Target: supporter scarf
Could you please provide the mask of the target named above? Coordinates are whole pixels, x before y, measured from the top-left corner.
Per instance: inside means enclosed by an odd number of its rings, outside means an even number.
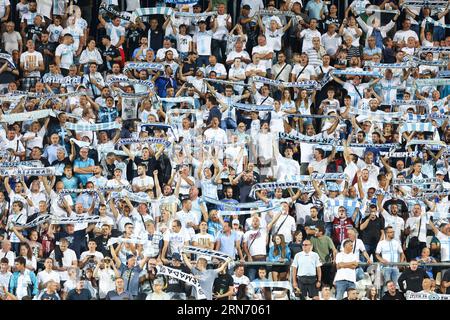
[[[437,77],[440,78],[450,78],[450,70],[441,70],[443,71],[439,71],[437,74]]]
[[[414,80],[414,84],[418,87],[429,86],[433,86],[450,85],[450,79],[446,78],[433,78],[429,79],[420,79]]]
[[[356,200],[344,199],[339,199],[335,198],[333,199],[329,199],[325,202],[325,206],[328,207],[338,207],[342,206],[348,208],[359,208],[362,206],[361,205],[360,201]]]
[[[191,254],[202,255],[223,260],[226,260],[232,258],[228,255],[222,252],[209,249],[202,248],[191,246],[185,246],[181,248],[181,253]]]
[[[357,116],[359,115],[360,116],[367,117],[370,119],[375,120],[381,122],[390,122],[395,118],[400,118],[403,116],[403,112],[399,111],[400,112],[391,112],[375,111],[365,110],[357,108],[350,108],[350,114]]]
[[[216,16],[218,15],[217,11],[213,11],[209,12],[196,13],[184,12],[174,12],[174,15],[177,16],[195,19],[206,18],[210,16]]]
[[[195,289],[197,293],[197,299],[200,300],[207,299],[206,296],[197,279],[194,275],[191,275],[183,272],[177,269],[172,268],[160,265],[156,266],[157,271],[157,275],[161,274],[167,276],[183,281],[188,284],[195,288]]]
[[[420,154],[418,151],[408,152],[390,152],[380,151],[380,155],[383,156],[387,156],[391,158],[401,158],[408,157],[408,158],[412,157],[416,157]]]
[[[4,168],[0,168],[0,176],[53,176],[57,175],[54,167],[29,168],[22,168],[17,167],[8,169]]]
[[[221,206],[226,209],[236,210],[237,211],[236,209],[250,209],[254,208],[263,207],[266,205],[263,201],[259,201],[248,203],[230,203],[222,201],[212,198],[206,196],[202,196],[202,200],[206,202]]]
[[[80,83],[80,79],[78,78],[71,78],[52,76],[46,76],[43,80],[42,82],[45,83],[51,83],[49,84],[55,83],[69,85],[75,85]]]
[[[72,141],[78,146],[81,148],[86,147],[91,149],[95,149],[94,148],[91,144],[90,142],[81,141],[74,138],[70,138],[70,141]]]
[[[62,189],[59,193],[60,195],[64,195],[74,193],[92,193],[94,194],[99,192],[106,192],[113,191],[122,190],[122,188],[116,187],[108,187],[104,186],[106,187],[98,187],[95,189]]]
[[[3,59],[7,61],[12,69],[16,69],[16,68],[15,64],[11,55],[6,53],[0,53],[0,59]]]
[[[366,11],[366,13],[388,13],[397,14],[400,12],[397,10],[389,10],[377,9],[367,8]]]
[[[148,92],[129,93],[126,93],[124,92],[120,91],[115,93],[123,98],[128,99],[143,99],[149,96]],[[124,106],[125,105],[121,106],[124,107]]]
[[[338,140],[331,138],[323,139],[325,138],[319,138],[317,137],[315,138],[298,133],[293,134],[289,134],[284,132],[279,132],[279,137],[280,139],[296,141],[300,142],[313,143],[325,143],[330,144],[339,142],[338,141]]]
[[[136,62],[127,62],[124,67],[123,72],[125,72],[129,70],[144,70],[149,69],[164,72],[164,65],[160,63],[137,62]]]
[[[151,89],[154,89],[154,83],[148,80],[144,80],[130,79],[127,77],[119,76],[115,76],[117,77],[111,77],[105,84],[106,86],[110,86],[114,83],[126,82],[132,84],[137,84],[145,86]]]
[[[370,71],[357,71],[339,70],[335,69],[331,71],[330,71],[332,75],[344,75],[357,76],[355,75],[362,76],[366,76],[378,78],[383,78],[383,76],[380,72]]]
[[[136,19],[139,17],[158,14],[171,16],[174,12],[172,8],[168,7],[153,7],[149,8],[139,8],[134,11],[131,16],[130,19],[132,22],[136,22]]]
[[[352,143],[348,145],[350,146],[348,147],[361,148],[374,148],[376,149],[387,148],[391,149],[400,147],[400,144],[394,143],[372,144],[374,143]]]
[[[377,63],[370,61],[366,61],[364,64],[365,67],[378,68],[385,69],[389,68],[390,69],[407,69],[411,67],[411,63],[410,62],[398,63]]]
[[[431,145],[441,146],[447,147],[445,143],[446,142],[441,141],[429,140],[423,140],[413,139],[408,142],[406,146],[415,145],[426,145],[430,146]]]
[[[172,4],[195,4],[199,1],[197,0],[165,0],[165,3]]]
[[[255,111],[259,112],[266,111],[273,111],[274,109],[274,107],[270,105],[261,105],[251,104],[239,103],[237,102],[232,105],[237,109],[242,110],[250,112],[251,111]]]
[[[137,193],[131,192],[125,189],[120,192],[112,192],[111,194],[111,198],[114,199],[121,199],[127,197],[131,201],[139,203],[159,203],[159,201],[155,199],[150,198],[146,193]]]
[[[172,126],[168,124],[158,123],[143,123],[145,124],[141,124],[141,130],[145,127],[156,128],[160,130],[170,130],[175,137],[176,137],[176,135],[174,131]]]
[[[192,97],[170,97],[166,98],[161,98],[159,99],[163,102],[174,103],[180,103],[185,102],[191,105],[191,106],[195,106],[195,99]]]
[[[410,291],[408,290],[405,295],[406,300],[450,300],[450,294],[446,294],[428,293],[416,292]]]
[[[247,84],[243,82],[239,81],[233,81],[217,79],[205,78],[203,80],[205,81],[219,83],[224,85],[228,85],[237,86],[237,85],[242,86],[251,86],[251,84]]]
[[[311,176],[311,180],[348,180],[348,175],[345,173],[312,173]]]
[[[40,161],[32,160],[30,161],[24,161],[6,162],[0,162],[0,168],[9,168],[24,167],[22,166],[29,167],[36,167],[40,165],[41,165]]]
[[[82,131],[99,131],[116,129],[120,129],[122,126],[121,124],[115,121],[112,122],[102,123],[87,124],[83,123],[84,124],[67,122],[65,124],[65,128],[69,130]]]
[[[431,8],[445,7],[446,6],[448,2],[444,0],[405,0],[405,3],[404,1],[403,6],[415,6],[420,7],[427,6]]]
[[[307,80],[295,82],[286,82],[279,80],[274,80],[259,76],[255,76],[251,78],[253,81],[262,83],[274,86],[278,86],[282,85],[286,88],[305,88],[320,89],[320,86],[318,82],[314,80]]]
[[[434,113],[422,115],[419,115],[407,113],[405,116],[406,120],[409,121],[413,121],[415,122],[423,120],[427,120],[432,119],[430,120],[443,119],[448,119],[449,117],[449,115]]]
[[[147,138],[123,138],[118,140],[116,144],[117,145],[119,146],[124,145],[136,143],[140,143],[159,144],[163,144],[167,149],[171,144],[171,142],[166,140],[162,138],[157,138],[149,137]]]
[[[283,11],[275,10],[277,11],[271,10],[259,10],[259,11],[257,14],[261,16],[284,16],[295,17],[295,13],[291,11]]]
[[[38,119],[45,118],[50,117],[48,116],[56,117],[56,115],[54,111],[50,109],[45,109],[43,110],[30,111],[19,113],[15,113],[5,114],[1,115],[0,120],[0,122],[12,123],[26,121],[33,121]]]
[[[31,228],[42,224],[46,222],[50,221],[51,224],[59,224],[57,225],[65,224],[88,223],[97,223],[101,220],[99,216],[79,217],[59,217],[52,215],[48,214],[44,214],[39,216],[35,219],[25,224],[16,224],[23,228]]]
[[[433,61],[419,59],[418,57],[412,56],[407,56],[402,60],[406,62],[409,61],[411,64],[411,66],[417,67],[421,65],[432,66],[443,66],[443,67],[447,66],[447,62],[445,60],[441,60]]]
[[[399,132],[400,136],[403,132],[435,132],[436,130],[432,123],[413,123],[407,122],[409,123],[403,123],[403,125],[399,128]]]
[[[320,119],[325,118],[325,119],[330,118],[335,118],[338,116],[334,115],[318,115],[314,114],[310,115],[295,113],[293,114],[287,114],[283,115],[286,117],[303,118],[316,118]]]
[[[435,178],[422,178],[418,179],[415,178],[411,179],[394,179],[392,180],[392,184],[395,185],[403,186],[408,185],[427,184],[440,184],[442,183],[439,179]]]
[[[436,27],[449,28],[450,28],[450,25],[445,24],[439,21],[437,21],[431,18],[432,17],[427,17],[425,20],[427,24],[430,24]]]
[[[392,101],[392,105],[406,105],[423,106],[427,106],[428,104],[426,100],[406,100],[396,99]]]
[[[120,12],[114,9],[113,6],[109,5],[108,5],[104,2],[102,2],[99,8],[102,9],[107,12],[112,14],[117,17],[119,17],[124,20],[130,21],[130,16],[126,15],[122,12]]]
[[[272,182],[258,183],[252,186],[250,193],[251,197],[255,198],[256,192],[256,191],[263,190],[274,191],[277,189],[283,189],[294,188],[299,189],[303,192],[311,192],[315,190],[307,187],[303,182],[299,181],[300,182]]]
[[[419,49],[419,53],[426,53],[430,52],[435,53],[450,53],[450,47],[422,47]]]
[[[244,211],[240,210],[241,211],[225,210],[219,210],[218,213],[222,216],[242,215],[251,215],[255,213],[259,214],[264,212],[273,211],[277,211],[281,208],[279,207],[269,207],[269,208],[254,210],[248,210]]]

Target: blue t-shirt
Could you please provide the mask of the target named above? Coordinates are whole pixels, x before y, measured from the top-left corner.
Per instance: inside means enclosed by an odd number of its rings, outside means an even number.
[[[239,239],[238,235],[235,231],[231,231],[231,233],[228,237],[225,233],[221,232],[218,234],[217,239],[220,243],[220,247],[219,251],[229,255],[229,256],[234,257],[235,255],[235,242]]]
[[[78,167],[79,168],[85,168],[90,166],[94,166],[95,164],[94,160],[90,158],[87,158],[87,159],[83,161],[82,159],[78,158],[74,161],[74,168]],[[76,173],[75,176],[79,178],[80,182],[84,185],[86,184],[89,178],[93,176],[93,173],[88,173],[84,174]]]

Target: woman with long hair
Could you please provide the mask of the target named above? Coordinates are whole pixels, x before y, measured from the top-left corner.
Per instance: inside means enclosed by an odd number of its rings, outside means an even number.
[[[285,263],[289,261],[291,256],[291,252],[288,246],[286,245],[284,235],[280,234],[273,235],[273,245],[269,251],[269,258],[268,258],[270,262],[278,262]],[[272,277],[273,281],[282,281],[286,280],[288,270],[288,266],[272,266]]]
[[[303,235],[303,234],[300,230],[296,230],[298,231],[295,231],[293,237],[293,241],[289,244],[289,248],[291,252],[291,258],[294,258],[296,254],[302,251]]]
[[[249,296],[248,295],[248,286],[245,284],[240,284],[237,291],[236,296],[236,300],[250,300]]]
[[[379,300],[378,291],[376,287],[374,286],[369,286],[366,291],[366,296],[361,300]]]
[[[25,258],[26,262],[26,268],[30,270],[31,271],[36,271],[37,269],[37,260],[35,256],[34,257],[33,252],[29,244],[25,242],[21,242],[20,244],[19,251],[19,255]]]

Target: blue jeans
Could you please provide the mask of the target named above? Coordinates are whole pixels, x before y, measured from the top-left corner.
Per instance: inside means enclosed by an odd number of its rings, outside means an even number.
[[[325,235],[329,237],[333,236],[332,235],[333,226],[332,222],[326,222],[325,225]]]
[[[342,300],[344,293],[350,288],[355,288],[355,283],[347,280],[340,280],[335,282],[336,292],[336,299],[338,300]]]
[[[365,277],[363,269],[360,267],[359,267],[355,269],[356,273],[356,281],[360,281],[360,280],[364,279],[364,275]]]
[[[221,127],[223,130],[232,129],[236,129],[237,127],[236,121],[231,118],[226,118],[221,120]]]
[[[398,279],[400,274],[399,273],[398,267],[383,267],[382,270],[382,272],[384,280],[384,288],[386,291],[386,283],[391,280],[392,281],[394,282],[397,287],[398,285]]]
[[[205,66],[209,65],[209,56],[205,56],[199,55],[197,59],[196,60],[197,67],[207,67]],[[205,77],[208,77],[208,75],[205,75]]]

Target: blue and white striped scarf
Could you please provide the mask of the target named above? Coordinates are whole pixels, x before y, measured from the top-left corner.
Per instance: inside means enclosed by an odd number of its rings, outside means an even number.
[[[101,9],[107,12],[112,14],[117,17],[120,17],[121,19],[129,21],[130,20],[130,16],[126,15],[122,12],[120,12],[114,9],[112,5],[108,5],[104,2],[103,1],[100,5],[99,9]]]
[[[366,61],[364,64],[365,67],[378,68],[385,69],[389,68],[390,69],[406,69],[411,67],[412,63],[408,62],[398,63],[377,63],[370,61]]]
[[[218,15],[217,11],[211,11],[209,12],[196,13],[184,12],[174,12],[174,15],[177,16],[188,18],[196,19],[209,17],[210,16],[216,16]]]
[[[443,71],[439,71],[437,74],[437,77],[440,78],[450,78],[450,70],[441,70]]]
[[[5,114],[1,115],[0,120],[0,122],[12,123],[26,121],[32,121],[43,118],[48,118],[49,116],[56,117],[56,115],[54,111],[50,109],[46,109],[42,110],[38,110],[29,112],[30,111],[19,113],[15,113]]]
[[[149,137],[147,138],[123,138],[118,140],[116,144],[117,145],[121,146],[122,145],[137,143],[141,143],[158,144],[163,144],[166,148],[170,146],[171,142],[166,140],[162,138],[157,138]]]
[[[0,167],[2,168],[6,168],[25,167],[36,167],[42,164],[41,163],[41,162],[37,160],[32,160],[30,161],[22,161],[4,162],[0,162]]]
[[[429,79],[420,79],[414,80],[414,85],[418,87],[429,86],[435,86],[450,85],[450,79],[448,78],[433,78]]]
[[[165,0],[165,3],[172,4],[195,4],[199,1],[197,0]]]
[[[136,19],[139,17],[145,16],[158,14],[171,16],[174,12],[172,8],[168,7],[151,7],[149,8],[139,8],[134,11],[131,16],[130,19],[132,22],[136,22]]]
[[[264,10],[259,10],[258,13],[261,16],[282,16],[295,17],[295,13],[291,11],[286,11],[272,10],[262,9]]]
[[[225,209],[235,210],[238,209],[249,209],[261,207],[265,206],[265,204],[263,201],[259,201],[248,203],[231,203],[222,201],[212,198],[206,196],[202,196],[202,200],[206,202],[214,204],[218,206],[222,206]]]
[[[129,79],[128,77],[120,76],[114,76],[116,77],[111,77],[105,84],[106,86],[110,86],[114,83],[126,82],[126,83],[142,85],[147,87],[151,89],[154,89],[154,85],[152,81],[147,80]]]
[[[0,53],[0,59],[3,59],[7,61],[12,69],[16,69],[16,68],[15,64],[11,55],[7,53]]]
[[[195,99],[192,97],[169,97],[167,98],[160,98],[160,101],[170,103],[180,103],[185,102],[191,105],[191,106],[195,106]]]
[[[335,69],[329,72],[333,75],[339,75],[362,76],[366,76],[378,78],[383,78],[383,76],[380,72],[370,71],[357,71],[339,70]]]
[[[402,123],[404,124],[400,127],[399,132],[400,136],[403,132],[435,132],[436,130],[432,123],[412,123],[408,122],[406,123]]]
[[[393,179],[392,182],[393,185],[397,185],[402,186],[409,185],[428,184],[439,184],[443,183],[438,179],[436,178],[415,178],[411,179]]]
[[[76,123],[66,122],[65,124],[65,128],[70,130],[81,131],[99,131],[117,129],[121,129],[123,125],[115,121],[112,122],[102,123],[85,124],[87,123]]]
[[[421,153],[417,151],[409,152],[394,152],[380,151],[380,155],[383,156],[387,156],[391,158],[402,158],[406,157],[410,158],[412,157],[416,157]]]
[[[16,167],[12,168],[0,168],[0,176],[53,176],[57,175],[56,170],[57,169],[53,167],[29,168],[23,168]]]
[[[414,139],[407,142],[407,146],[413,145],[417,145],[438,146],[442,146],[447,147],[445,143],[446,142],[441,141],[429,140],[422,140]]]
[[[350,114],[357,116],[359,115],[360,116],[367,117],[370,119],[375,120],[381,122],[389,122],[393,120],[395,118],[402,118],[403,114],[404,113],[400,111],[398,112],[393,112],[373,111],[356,108],[351,107],[353,108],[350,108]]]
[[[331,199],[329,198],[325,203],[325,207],[331,208],[334,207],[338,207],[342,206],[346,208],[359,208],[361,207],[361,203],[359,200],[341,199],[337,198]]]
[[[241,81],[237,81],[225,80],[217,79],[205,78],[202,80],[209,82],[219,83],[224,85],[241,86],[251,86],[251,84],[247,84]]]
[[[263,190],[274,191],[279,188],[284,189],[292,188],[299,189],[303,192],[313,192],[314,190],[313,188],[305,185],[304,182],[300,181],[298,182],[272,182],[258,183],[252,186],[250,193],[251,197],[255,198],[256,192],[256,191]]]
[[[253,78],[252,76],[252,81],[258,82],[274,86],[279,86],[281,85],[287,88],[303,88],[320,89],[320,86],[318,82],[314,80],[308,80],[293,82],[286,82],[279,80],[274,80],[259,76],[254,76]]]
[[[427,17],[425,20],[427,24],[430,24],[436,27],[449,28],[450,28],[450,25],[445,24],[439,21],[437,21],[431,18],[432,17]]]
[[[426,100],[406,100],[396,99],[392,101],[392,105],[406,105],[423,106],[427,106],[428,104]]]
[[[283,132],[279,132],[279,138],[282,139],[296,141],[300,142],[315,143],[336,143],[337,140],[332,138],[324,138],[312,137],[304,135],[300,133],[290,134]]]
[[[419,49],[419,53],[429,53],[427,52],[436,53],[450,53],[450,47],[422,47]]]
[[[259,112],[264,111],[273,111],[274,109],[274,107],[270,105],[263,105],[249,104],[239,103],[235,102],[237,103],[233,103],[233,107],[234,107],[237,109],[247,111],[255,111]]]
[[[137,62],[136,62],[127,62],[124,67],[123,72],[125,72],[129,70],[144,70],[149,69],[164,72],[164,65],[160,63]]]

